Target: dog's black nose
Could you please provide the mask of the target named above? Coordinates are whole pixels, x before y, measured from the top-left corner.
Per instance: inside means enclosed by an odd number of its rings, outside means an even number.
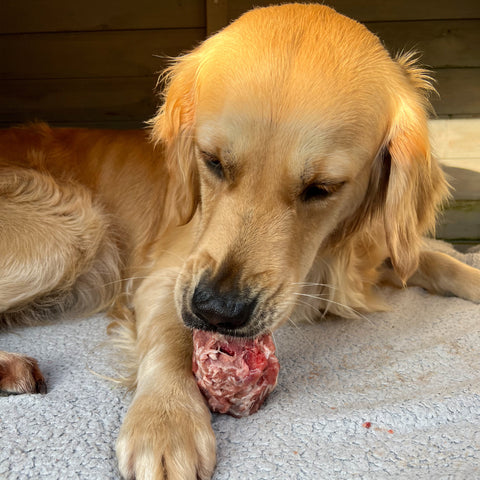
[[[256,305],[256,299],[251,300],[245,295],[240,296],[239,292],[226,291],[228,292],[220,292],[212,286],[202,282],[196,288],[193,295],[191,304],[193,313],[208,326],[212,326],[218,328],[237,329],[245,325],[248,321]]]

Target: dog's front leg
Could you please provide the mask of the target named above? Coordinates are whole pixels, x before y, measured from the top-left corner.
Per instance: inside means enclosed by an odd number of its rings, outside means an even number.
[[[173,283],[171,272],[165,272],[162,280],[160,271],[156,278],[148,278],[140,288],[135,298],[137,330],[137,348],[138,361],[137,386],[133,401],[122,426],[117,444],[117,454],[121,473],[127,479],[154,479],[183,480],[210,479],[215,465],[215,439],[210,420],[210,413],[193,377],[191,367],[192,341],[190,332],[178,317],[173,301]]]

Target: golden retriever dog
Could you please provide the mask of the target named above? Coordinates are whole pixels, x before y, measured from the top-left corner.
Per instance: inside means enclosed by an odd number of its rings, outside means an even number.
[[[215,440],[208,409],[191,373],[192,328],[217,331],[231,336],[252,337],[272,331],[290,319],[313,317],[329,312],[348,317],[385,308],[376,286],[386,281],[402,287],[409,283],[439,294],[450,294],[480,302],[480,272],[443,254],[425,250],[422,237],[434,229],[436,213],[448,194],[447,184],[431,150],[427,134],[428,95],[433,89],[428,73],[417,66],[410,54],[392,58],[377,37],[358,23],[325,6],[296,4],[254,9],[187,54],[175,60],[165,74],[163,103],[147,131],[112,131],[50,128],[43,123],[6,130],[0,133],[0,321],[5,325],[52,318],[54,314],[84,315],[105,309],[118,318],[116,329],[131,358],[133,399],[116,443],[120,470],[125,479],[209,479],[215,466]],[[0,356],[0,388],[12,392],[46,391],[43,378],[34,359],[2,352]]]

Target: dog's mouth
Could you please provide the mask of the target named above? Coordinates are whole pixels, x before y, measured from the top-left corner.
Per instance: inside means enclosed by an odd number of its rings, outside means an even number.
[[[215,334],[223,335],[230,343],[239,342],[244,342],[248,339],[254,339],[264,334],[267,330],[266,325],[262,322],[256,319],[262,315],[257,315],[254,308],[242,325],[237,327],[233,326],[232,323],[224,319],[221,315],[216,316],[215,324],[208,321],[205,316],[194,313],[188,308],[182,308],[182,318],[185,325],[192,330],[199,330]]]

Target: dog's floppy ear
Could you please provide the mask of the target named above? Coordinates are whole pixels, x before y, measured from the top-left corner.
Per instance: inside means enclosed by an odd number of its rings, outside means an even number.
[[[164,213],[167,222],[175,222],[180,225],[188,222],[195,212],[198,202],[199,193],[198,176],[195,159],[194,123],[195,119],[195,98],[197,71],[199,60],[196,51],[189,53],[176,59],[166,70],[158,81],[164,85],[163,94],[163,103],[156,115],[149,123],[152,129],[152,138],[155,143],[161,143],[164,149],[169,178],[165,200]]]
[[[417,67],[412,54],[398,56],[396,60],[406,80],[405,86],[393,92],[395,99],[388,132],[384,144],[385,153],[382,161],[391,163],[383,168],[389,169],[388,184],[385,194],[383,213],[387,244],[393,266],[404,282],[416,271],[422,235],[434,230],[437,209],[448,194],[448,187],[440,168],[431,153],[428,132],[427,120],[430,107],[427,96],[434,89],[427,71]]]

